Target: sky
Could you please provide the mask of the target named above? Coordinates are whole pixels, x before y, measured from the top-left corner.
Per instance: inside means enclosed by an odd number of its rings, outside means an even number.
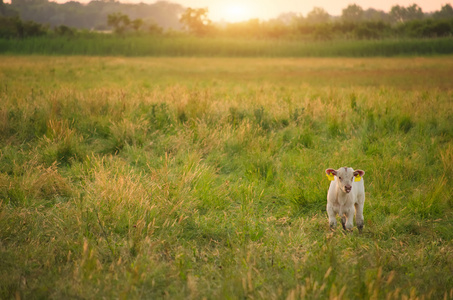
[[[341,15],[342,9],[346,8],[349,4],[356,4],[360,6],[364,9],[372,8],[388,12],[394,4],[406,7],[415,3],[419,5],[424,12],[430,12],[438,10],[445,4],[451,3],[451,1],[445,0],[382,0],[378,1],[374,0],[318,0],[314,1],[300,0],[204,0],[168,0],[171,2],[178,3],[186,7],[199,8],[209,8],[209,18],[214,21],[241,21],[253,18],[259,18],[264,20],[277,17],[280,13],[291,12],[300,13],[305,16],[309,12],[315,7],[320,7],[324,9],[331,15]],[[154,1],[146,0],[142,2],[151,3]],[[127,2],[134,2],[130,0]]]

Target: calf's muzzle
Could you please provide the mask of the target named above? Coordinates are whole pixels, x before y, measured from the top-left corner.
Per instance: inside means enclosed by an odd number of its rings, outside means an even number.
[[[351,191],[352,187],[351,185],[346,185],[345,188],[345,192],[348,193]]]

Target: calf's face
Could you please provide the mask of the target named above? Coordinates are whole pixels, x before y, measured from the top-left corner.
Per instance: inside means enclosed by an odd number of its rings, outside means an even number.
[[[336,176],[337,178],[337,182],[338,186],[342,191],[346,193],[350,193],[352,189],[353,185],[354,179],[357,176],[363,176],[365,172],[361,170],[355,170],[355,171],[351,168],[344,167],[337,170],[331,169],[327,169],[326,172],[328,174],[332,174]]]

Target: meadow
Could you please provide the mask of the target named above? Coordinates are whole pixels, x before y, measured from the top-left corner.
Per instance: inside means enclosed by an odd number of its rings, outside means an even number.
[[[43,55],[76,55],[99,56],[123,56],[134,57],[138,56],[175,57],[280,57],[370,57],[418,56],[451,55],[453,51],[453,39],[449,37],[432,39],[424,38],[396,38],[361,40],[334,38],[336,39],[313,39],[313,37],[260,38],[252,37],[202,37],[188,36],[175,33],[167,36],[139,35],[130,35],[120,36],[107,34],[84,32],[74,36],[48,36],[30,37],[22,39],[10,39],[0,38],[0,54]]]
[[[453,299],[453,200],[451,187],[453,163],[453,57],[333,58],[179,58],[64,56],[1,56],[0,63],[0,298],[98,299],[102,298],[157,299]],[[364,233],[330,230],[325,209],[328,184],[324,169],[344,166],[363,169],[366,192]]]

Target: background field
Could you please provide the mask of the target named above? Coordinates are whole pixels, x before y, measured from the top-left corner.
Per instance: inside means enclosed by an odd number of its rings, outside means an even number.
[[[412,58],[162,58],[1,56],[0,69],[0,299],[13,298],[204,298],[312,299],[341,298],[348,299],[453,298],[453,203],[451,186],[453,162],[453,120],[452,57]],[[325,207],[328,182],[323,172],[327,167],[351,166],[365,170],[366,201],[364,234],[329,231]]]
[[[393,38],[373,40],[352,40],[348,39],[322,40],[306,40],[299,38],[273,39],[218,37],[210,37],[202,38],[190,36],[126,36],[120,37],[113,35],[89,33],[75,37],[57,36],[52,37],[46,36],[21,39],[0,39],[0,54],[48,55],[126,56],[165,56],[220,57],[369,57],[374,57],[451,55],[453,51],[453,39],[449,37],[432,39],[420,38]]]

